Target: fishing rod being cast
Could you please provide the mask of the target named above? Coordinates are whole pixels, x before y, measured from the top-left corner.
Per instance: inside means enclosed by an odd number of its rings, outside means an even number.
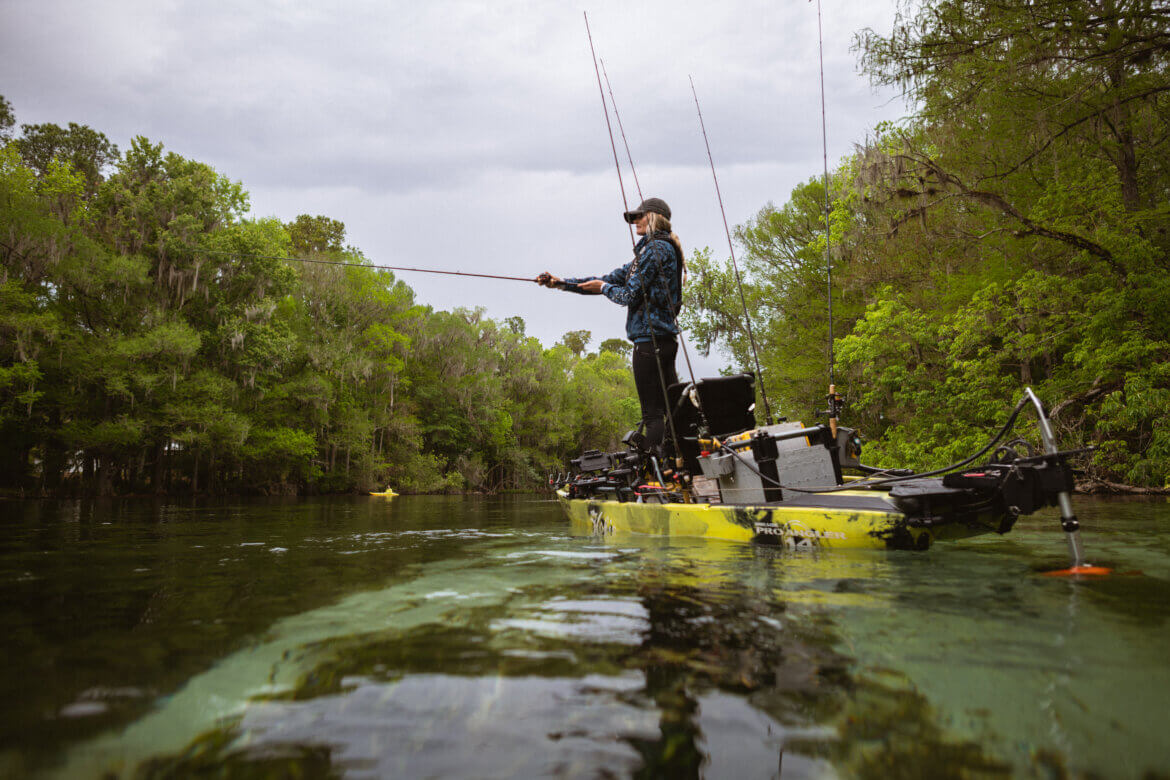
[[[538,281],[538,278],[458,271],[409,267],[304,257],[268,255],[254,253],[213,250],[195,247],[189,248],[200,254],[222,256],[240,259],[264,259],[298,263],[360,268],[372,270],[401,271],[445,275],[461,276],[514,281],[531,282]]]

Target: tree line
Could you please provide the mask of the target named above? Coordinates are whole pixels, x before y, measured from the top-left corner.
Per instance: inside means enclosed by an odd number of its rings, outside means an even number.
[[[797,187],[783,206],[768,205],[735,231],[745,255],[747,301],[761,346],[764,386],[790,416],[813,417],[822,408],[829,367],[826,241],[832,266],[835,377],[847,396],[847,418],[866,434],[866,460],[879,466],[942,466],[978,449],[1001,424],[1027,384],[1046,400],[1064,446],[1096,448],[1084,461],[1084,485],[1105,489],[1162,488],[1170,479],[1170,219],[1170,4],[1162,0],[1031,0],[936,0],[906,4],[888,35],[866,29],[854,38],[861,68],[875,84],[900,87],[907,99],[908,117],[879,127],[831,172],[828,216],[820,176]],[[743,367],[752,363],[730,264],[705,249],[692,261],[687,326],[703,348],[723,344]]]
[[[782,207],[768,204],[734,231],[743,253],[744,291],[761,352],[762,383],[780,413],[810,421],[820,414],[830,368],[847,400],[846,416],[865,436],[865,461],[878,465],[934,468],[974,452],[1001,424],[1027,384],[1046,400],[1063,445],[1095,448],[1083,463],[1085,485],[1115,489],[1158,488],[1170,482],[1170,169],[1170,3],[1165,0],[932,0],[906,4],[888,35],[865,30],[854,39],[862,70],[875,84],[901,87],[907,99],[907,118],[880,126],[830,173],[828,213],[819,176],[796,187]],[[404,490],[488,490],[530,486],[585,447],[611,448],[639,416],[623,342],[610,341],[588,354],[589,332],[573,331],[549,350],[527,335],[518,317],[496,323],[477,310],[438,311],[417,303],[409,286],[376,268],[285,263],[286,255],[369,264],[335,219],[304,215],[290,223],[250,218],[243,186],[140,137],[124,155],[99,132],[80,125],[15,125],[12,108],[0,100],[0,488],[29,494],[157,492],[301,492],[360,490],[387,483]],[[691,255],[682,325],[701,349],[724,348],[738,367],[752,368],[744,316],[730,263],[706,248]],[[829,350],[828,271],[831,263],[834,343]]]
[[[123,154],[103,133],[82,125],[16,125],[13,107],[0,98],[0,487],[8,495],[71,495],[264,493],[277,494],[359,491],[389,485],[402,492],[530,489],[586,447],[612,448],[638,418],[626,348],[611,339],[589,354],[590,332],[573,331],[551,349],[527,334],[521,318],[494,321],[478,310],[441,311],[419,303],[408,286],[345,244],[345,224],[325,216],[302,215],[289,223],[248,217],[249,200],[241,184],[139,136]],[[289,256],[350,265],[288,262]]]

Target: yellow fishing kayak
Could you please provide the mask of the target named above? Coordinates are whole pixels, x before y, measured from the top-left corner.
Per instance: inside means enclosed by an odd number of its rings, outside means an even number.
[[[1056,443],[1042,405],[1029,388],[994,438],[977,454],[943,469],[923,473],[866,467],[860,463],[861,441],[854,430],[836,423],[805,426],[797,421],[755,426],[753,376],[745,374],[674,385],[669,390],[676,442],[669,458],[643,447],[636,431],[626,437],[627,449],[614,452],[587,450],[571,461],[569,472],[548,479],[575,528],[597,535],[631,534],[722,539],[803,549],[927,549],[934,543],[1010,531],[1018,517],[1058,504],[1075,566],[1082,562],[1077,522],[1071,508],[1072,472]],[[1025,441],[1006,439],[1021,411],[1031,403],[1039,419],[1044,447],[1042,454]],[[991,458],[979,465],[969,465],[987,452]]]
[[[888,497],[868,491],[845,491],[816,497],[817,506],[769,505],[754,506],[699,503],[647,503],[589,498],[570,498],[568,490],[557,492],[561,504],[576,529],[599,535],[628,533],[711,538],[779,545],[797,549],[871,548],[876,549],[927,549],[935,541],[960,539],[1000,530],[1002,520],[993,513],[973,515],[964,520],[929,527],[899,511]]]

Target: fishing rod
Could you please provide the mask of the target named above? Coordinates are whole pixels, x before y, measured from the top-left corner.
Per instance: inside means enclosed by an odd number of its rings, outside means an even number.
[[[625,213],[629,213],[629,208],[621,172],[613,133],[601,80],[597,57],[588,20],[587,12],[583,12],[590,47],[606,123]],[[671,407],[664,371],[662,364],[659,343],[652,326],[648,327],[655,356],[655,362],[664,404],[665,414],[676,449],[676,466],[681,466],[681,441],[678,436],[674,418]],[[633,225],[627,222],[635,258],[633,262],[637,264],[637,243],[634,238]],[[649,299],[644,274],[640,276],[644,301],[648,303]]]
[[[610,101],[613,106],[615,116],[623,142],[640,201],[645,200],[637,176],[629,145],[625,134],[624,129],[610,83],[603,59],[601,59],[600,63],[606,86],[609,92]]]
[[[766,413],[766,424],[771,425],[773,419],[764,383],[764,379],[759,361],[758,350],[751,324],[751,319],[743,289],[741,277],[735,255],[734,248],[727,220],[703,118],[693,79],[689,76],[690,81],[703,137],[713,177],[714,184],[726,234],[740,298],[744,313],[745,322],[757,375],[760,380],[760,390]]]
[[[645,201],[640,185],[630,149],[618,108],[604,63],[604,59],[599,58],[601,69],[609,95],[621,136],[640,201]],[[679,339],[691,384],[695,384],[695,376],[685,339],[682,335],[682,330],[678,324],[676,315],[674,324],[679,330]],[[680,296],[682,279],[680,274]],[[683,261],[681,254],[678,260]]]
[[[354,267],[379,270],[400,271],[497,279],[522,281],[532,283],[538,280],[534,277],[524,277],[468,272],[385,265],[285,256],[277,256],[198,249],[194,251],[206,254],[243,258],[263,259],[326,265]]]
[[[588,19],[587,12],[583,12],[589,42],[602,105],[610,141],[622,199],[624,212],[629,212],[629,208],[619,163],[607,105],[602,87],[597,55],[595,50]],[[628,223],[629,233],[632,245],[636,250],[636,241],[634,234],[633,225]]]
[[[823,38],[821,18],[821,1],[817,0],[818,44],[820,83],[822,116],[822,139],[825,225],[825,258],[827,274],[828,308],[828,339],[830,396],[834,395],[834,350],[833,327],[832,268],[830,249],[830,196],[827,160],[827,118],[824,79],[823,54]]]
[[[822,136],[825,234],[825,259],[827,278],[828,350],[829,387],[827,397],[828,422],[833,436],[837,437],[838,419],[843,407],[843,398],[836,390],[834,372],[833,299],[832,276],[832,265],[830,249],[831,235],[831,212],[829,182],[827,162],[827,119],[823,59],[823,40],[821,6],[821,1],[817,0],[818,42],[819,68],[822,116]]]

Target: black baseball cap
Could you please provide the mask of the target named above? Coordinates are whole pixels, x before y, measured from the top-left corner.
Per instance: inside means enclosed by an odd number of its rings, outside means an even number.
[[[671,218],[671,210],[665,201],[659,198],[652,197],[644,200],[635,210],[624,212],[624,217],[627,222],[632,224],[645,214],[649,212],[656,213],[664,217],[668,220]]]

